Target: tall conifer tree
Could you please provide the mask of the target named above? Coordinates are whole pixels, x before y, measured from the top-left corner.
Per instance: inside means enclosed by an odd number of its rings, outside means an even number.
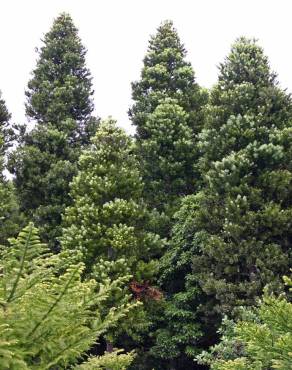
[[[170,298],[169,303],[175,313],[179,313],[177,306],[183,302],[183,309],[187,311],[183,317],[187,318],[184,329],[180,327],[181,319],[173,314],[167,329],[170,334],[176,326],[184,333],[200,324],[204,334],[204,342],[197,337],[198,346],[203,343],[210,344],[216,337],[216,328],[222,314],[236,314],[236,307],[243,305],[253,305],[267,283],[274,292],[281,289],[281,276],[291,267],[291,221],[292,210],[291,206],[292,176],[291,168],[292,150],[291,119],[292,107],[290,98],[278,85],[275,74],[271,72],[268,60],[263,51],[253,40],[239,38],[232,47],[231,53],[220,67],[219,81],[212,90],[205,129],[201,132],[199,146],[203,154],[200,164],[204,181],[203,190],[185,198],[178,213],[169,249],[162,261],[162,283]],[[161,332],[159,330],[158,345],[163,345]],[[193,342],[188,337],[185,345],[189,345]]]
[[[195,218],[195,237],[198,249],[193,261],[193,270],[197,280],[205,293],[214,299],[214,308],[221,313],[232,313],[237,306],[254,304],[256,299],[267,283],[274,292],[280,289],[283,274],[287,273],[291,264],[291,228],[292,204],[291,200],[292,182],[292,145],[292,105],[290,96],[278,86],[275,73],[271,72],[268,60],[263,51],[254,40],[240,38],[232,47],[230,55],[220,67],[219,81],[212,91],[209,118],[205,129],[202,133],[200,143],[203,153],[202,167],[206,186],[203,192],[197,195],[198,212]]]
[[[134,103],[130,111],[130,117],[136,129],[136,150],[145,187],[143,196],[150,206],[165,214],[164,218],[158,227],[160,235],[169,236],[172,216],[178,208],[179,200],[182,196],[192,193],[200,187],[201,180],[197,165],[198,161],[198,135],[204,124],[204,107],[207,100],[207,94],[196,83],[193,69],[190,63],[186,61],[186,51],[171,21],[165,21],[158,29],[156,34],[150,40],[148,50],[145,57],[140,81],[132,83],[133,97]],[[151,351],[153,355],[164,359],[161,364],[162,368],[172,359],[176,358],[189,340],[198,334],[196,329],[191,328],[184,333],[176,335],[180,329],[185,329],[183,318],[182,324],[177,326],[174,319],[182,319],[182,315],[188,311],[189,307],[183,307],[182,300],[175,314],[171,306],[166,307],[163,323],[160,316],[155,318],[156,326],[160,325],[164,327],[173,322],[175,326],[174,330],[159,330],[157,344]],[[191,312],[189,316],[195,316]]]
[[[54,22],[50,31],[45,35],[42,47],[39,52],[39,58],[26,92],[27,99],[26,108],[26,113],[36,126],[29,132],[22,129],[19,134],[19,147],[10,159],[10,169],[15,175],[15,184],[19,194],[22,208],[28,216],[34,219],[46,241],[52,240],[60,234],[61,214],[70,201],[69,194],[69,183],[76,172],[76,164],[82,147],[88,143],[88,139],[96,124],[96,120],[90,116],[93,110],[92,93],[93,95],[90,73],[85,64],[85,58],[86,50],[82,44],[72,20],[68,14],[61,14]]]
[[[2,97],[1,91],[0,93],[0,172],[1,182],[4,178],[4,176],[3,172],[5,167],[4,164],[4,157],[6,153],[7,143],[7,137],[6,133],[9,126],[9,121],[11,116],[8,111],[4,100]]]
[[[141,164],[142,174],[145,184],[145,196],[149,204],[161,211],[165,211],[171,217],[176,207],[176,201],[179,197],[193,192],[199,181],[196,166],[197,155],[196,138],[202,127],[203,119],[202,107],[206,99],[206,95],[195,81],[194,72],[190,64],[185,60],[186,52],[171,21],[166,21],[158,29],[157,34],[150,39],[148,51],[145,57],[140,81],[132,83],[134,105],[130,110],[130,117],[137,130],[136,136],[137,142],[137,152]]]
[[[233,45],[230,55],[221,66],[218,84],[212,90],[207,124],[201,135],[200,145],[204,154],[201,163],[205,185],[203,191],[186,199],[183,206],[189,213],[184,222],[180,216],[178,220],[182,227],[174,229],[173,243],[164,261],[164,283],[174,292],[183,290],[181,286],[176,287],[173,283],[174,279],[189,281],[195,281],[207,297],[205,310],[218,314],[226,313],[231,314],[238,305],[253,305],[266,283],[274,290],[280,289],[281,275],[289,270],[290,258],[289,246],[291,239],[290,231],[291,203],[288,196],[291,192],[291,104],[290,97],[279,88],[275,74],[271,73],[268,61],[262,50],[254,41],[242,38]],[[185,258],[191,253],[191,258]],[[180,244],[176,243],[180,237]]]
[[[79,172],[72,182],[71,187],[72,205],[66,209],[64,220],[62,243],[63,248],[81,251],[87,268],[85,273],[92,274],[96,279],[100,279],[100,271],[95,270],[102,258],[109,264],[117,259],[125,261],[119,268],[108,273],[121,276],[129,271],[132,276],[130,288],[123,291],[122,295],[130,295],[146,303],[120,326],[120,330],[116,330],[112,339],[118,340],[126,348],[137,348],[148,334],[150,324],[148,312],[160,297],[160,292],[155,288],[158,268],[158,261],[157,257],[161,255],[162,242],[158,235],[152,232],[153,215],[147,210],[142,198],[143,187],[136,158],[133,152],[133,145],[132,141],[121,128],[116,127],[115,121],[110,119],[101,123],[90,147],[83,152],[79,161]],[[122,297],[120,292],[113,298],[113,303],[117,303]]]
[[[121,128],[116,127],[115,122],[111,119],[101,123],[100,127],[92,140],[90,147],[83,152],[79,161],[79,171],[72,181],[70,193],[74,203],[66,209],[62,241],[63,248],[80,250],[83,254],[84,261],[87,267],[87,272],[91,272],[99,259],[113,260],[124,257],[136,280],[141,281],[151,279],[157,265],[152,261],[160,252],[161,242],[158,236],[147,230],[151,221],[151,216],[144,204],[141,196],[143,187],[136,159],[133,153],[131,140]]]

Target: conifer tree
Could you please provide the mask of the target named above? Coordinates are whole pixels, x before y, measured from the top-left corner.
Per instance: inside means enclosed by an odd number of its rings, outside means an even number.
[[[172,364],[171,368],[179,370],[194,368],[194,359],[206,343],[213,344],[215,339],[213,327],[216,323],[213,318],[208,317],[207,322],[199,309],[200,305],[206,301],[192,273],[192,260],[197,250],[194,240],[195,227],[194,226],[194,215],[197,210],[197,205],[195,201],[195,195],[189,195],[183,199],[180,209],[174,216],[174,225],[172,229],[172,235],[166,252],[160,260],[160,285],[164,291],[167,298],[162,320],[154,334],[155,342],[151,350],[154,357],[161,360],[167,364]],[[209,338],[210,329],[213,337]],[[197,364],[195,369],[202,369]],[[202,336],[204,340],[202,343]]]
[[[93,92],[90,73],[85,64],[85,58],[86,50],[82,44],[72,20],[68,14],[61,14],[54,22],[50,31],[45,35],[42,47],[39,52],[39,58],[26,92],[27,99],[26,106],[26,115],[35,125],[31,131],[27,131],[24,126],[19,132],[19,148],[12,155],[10,161],[10,170],[15,176],[15,183],[20,199],[22,210],[39,225],[42,236],[46,241],[52,240],[60,234],[61,214],[70,201],[68,194],[69,188],[69,183],[76,172],[76,164],[82,147],[88,143],[88,138],[95,129],[96,121],[91,115],[93,109],[92,96]]]
[[[68,207],[65,212],[62,245],[64,249],[80,250],[83,254],[83,259],[89,272],[93,271],[94,266],[100,258],[111,260],[119,258],[125,258],[135,278],[139,281],[151,278],[156,267],[155,258],[160,252],[161,241],[157,235],[147,230],[147,226],[152,221],[150,215],[142,201],[141,197],[143,186],[138,169],[138,165],[134,155],[131,140],[122,129],[117,128],[114,120],[110,119],[102,122],[89,148],[82,153],[79,162],[79,172],[72,182],[70,194],[73,200],[72,206]]]
[[[281,286],[281,276],[286,273],[291,265],[290,243],[292,237],[290,223],[292,212],[291,194],[292,188],[291,148],[292,138],[292,123],[291,119],[292,109],[291,99],[278,85],[275,73],[271,72],[268,60],[263,51],[253,40],[241,38],[234,44],[228,57],[220,67],[219,81],[211,93],[211,105],[206,128],[202,132],[200,144],[203,152],[202,168],[204,172],[206,189],[196,197],[199,205],[195,223],[198,250],[193,260],[193,269],[197,280],[205,293],[215,299],[214,308],[221,312],[231,313],[238,305],[253,305],[265,285],[269,284],[272,290],[277,291]]]
[[[204,154],[201,162],[205,185],[204,190],[185,202],[191,202],[193,210],[188,216],[189,232],[181,242],[182,247],[193,252],[193,274],[205,293],[214,299],[213,307],[220,312],[231,313],[235,306],[253,304],[265,284],[270,283],[274,290],[279,288],[281,276],[289,267],[289,219],[292,211],[289,196],[291,189],[291,176],[290,159],[292,154],[290,145],[291,137],[291,98],[279,88],[275,74],[271,73],[268,61],[260,47],[252,40],[241,38],[233,45],[230,55],[220,67],[219,81],[212,91],[207,124],[201,135],[200,145]],[[175,265],[181,266],[180,260]]]
[[[158,29],[157,34],[150,39],[148,51],[145,57],[140,81],[132,84],[132,95],[134,103],[129,113],[132,121],[137,130],[136,134],[137,144],[137,152],[141,165],[142,174],[145,185],[145,196],[148,203],[160,211],[164,211],[171,217],[176,207],[176,200],[180,196],[192,193],[199,182],[198,173],[196,166],[197,155],[196,138],[202,127],[203,119],[202,107],[206,99],[206,95],[195,81],[194,72],[190,64],[185,60],[186,52],[171,21],[166,21]]]
[[[5,178],[3,172],[5,168],[5,158],[7,146],[7,129],[9,126],[9,121],[11,116],[8,111],[5,102],[1,97],[1,91],[0,94],[0,176],[1,184],[2,184]]]
[[[203,154],[200,164],[204,182],[203,190],[184,199],[180,210],[177,215],[169,250],[163,258],[161,280],[165,290],[169,293],[170,304],[175,307],[179,304],[179,299],[184,298],[184,308],[192,307],[190,315],[185,324],[186,328],[201,326],[204,339],[195,338],[197,344],[185,343],[194,346],[209,345],[217,338],[216,329],[223,313],[236,314],[236,307],[243,305],[253,305],[265,285],[269,284],[271,289],[276,291],[281,289],[281,277],[291,265],[289,246],[291,239],[290,221],[291,217],[291,158],[291,98],[278,85],[275,74],[271,72],[267,58],[260,47],[252,40],[241,38],[232,47],[231,53],[220,67],[219,81],[212,90],[208,110],[206,126],[200,135],[199,147]],[[175,324],[174,319],[169,324],[172,329]]]
[[[145,186],[143,194],[147,203],[152,207],[165,214],[158,226],[158,232],[164,236],[169,236],[171,219],[177,208],[180,197],[194,192],[200,185],[200,177],[197,166],[198,155],[197,138],[202,128],[204,120],[204,108],[207,98],[206,94],[195,81],[194,72],[190,64],[186,60],[186,52],[171,21],[166,21],[159,27],[156,35],[151,38],[145,59],[140,81],[132,84],[132,95],[134,103],[130,111],[130,117],[136,129],[136,152],[140,163],[141,173]],[[156,344],[151,350],[157,361],[157,357],[163,358],[162,369],[169,360],[177,357],[185,346],[189,339],[197,334],[197,328],[191,328],[182,334],[178,333],[184,326],[185,319],[181,321],[181,325],[177,325],[177,320],[182,320],[182,314],[187,313],[189,306],[184,307],[183,298],[175,308],[168,304],[163,315],[163,321],[160,314],[153,319],[156,327],[163,326],[156,334],[159,338]],[[170,327],[174,322],[174,328]],[[195,316],[190,312],[191,317]]]
[[[10,122],[11,116],[7,108],[4,99],[2,98],[2,94],[0,91],[0,133],[2,140],[0,156],[3,157],[7,154],[6,152],[9,147],[11,146],[13,138],[14,138],[13,134],[14,134],[12,126]],[[3,165],[1,163],[1,175],[3,170]]]
[[[141,342],[149,327],[148,309],[152,309],[152,302],[160,299],[160,292],[155,288],[158,265],[157,256],[161,255],[162,242],[158,236],[152,232],[152,224],[155,220],[144,204],[142,198],[143,185],[138,168],[138,164],[134,154],[132,141],[121,128],[116,127],[116,122],[111,119],[102,122],[89,148],[84,151],[80,157],[78,174],[72,181],[70,193],[74,203],[66,209],[63,224],[62,248],[82,251],[82,259],[86,266],[85,274],[92,274],[98,281],[100,273],[96,267],[101,259],[108,263],[121,259],[126,262],[115,270],[109,269],[108,273],[118,277],[129,271],[133,277],[129,287],[113,298],[113,304],[122,298],[121,293],[143,301],[145,305],[132,313],[112,336],[109,340],[108,345],[117,341],[123,344],[124,348],[130,349],[137,346],[137,342]]]

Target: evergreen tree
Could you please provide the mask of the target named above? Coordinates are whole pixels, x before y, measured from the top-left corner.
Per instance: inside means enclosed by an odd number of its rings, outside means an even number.
[[[206,100],[206,95],[195,82],[194,73],[190,64],[185,60],[186,51],[179,38],[177,32],[170,21],[166,21],[159,27],[156,35],[151,38],[141,74],[141,80],[132,84],[134,104],[129,113],[133,123],[136,128],[137,152],[141,165],[143,179],[145,183],[145,198],[149,204],[171,217],[176,207],[176,202],[179,196],[185,195],[193,192],[199,181],[196,163],[198,153],[196,143],[197,134],[201,131],[203,120],[203,105]]]
[[[39,58],[26,92],[27,99],[26,106],[26,113],[36,126],[29,133],[23,126],[19,131],[19,148],[12,155],[10,161],[10,170],[15,176],[15,183],[23,211],[39,225],[42,236],[46,241],[52,240],[60,234],[61,214],[70,201],[69,194],[69,184],[76,171],[76,164],[82,147],[87,144],[97,122],[91,116],[93,105],[91,97],[93,93],[90,73],[85,64],[85,57],[86,51],[81,42],[71,18],[66,14],[61,14],[54,22],[50,31],[45,35],[42,47],[39,52]]]
[[[8,238],[16,236],[21,228],[25,221],[25,217],[20,213],[19,208],[18,199],[12,182],[4,178],[0,180],[0,245],[7,245],[7,240]],[[0,141],[0,147],[1,145],[1,139]]]
[[[136,159],[132,152],[132,145],[131,140],[122,129],[117,127],[112,119],[102,122],[89,148],[82,153],[79,162],[79,171],[71,185],[71,196],[73,200],[72,206],[68,207],[65,212],[62,245],[64,249],[81,250],[87,269],[90,273],[99,259],[114,260],[118,258],[125,258],[136,280],[150,279],[156,267],[155,258],[160,251],[161,242],[157,235],[146,231],[151,219],[150,215],[143,203],[141,197],[143,188]]]
[[[145,57],[140,81],[132,84],[134,104],[130,111],[130,117],[136,129],[136,151],[140,164],[142,177],[145,184],[144,197],[150,206],[165,214],[157,228],[160,235],[169,236],[171,219],[177,208],[180,197],[194,192],[200,185],[200,177],[197,166],[198,156],[197,137],[202,128],[204,120],[204,106],[206,102],[207,95],[198,85],[195,81],[194,72],[190,64],[186,60],[186,52],[171,21],[167,21],[159,27],[156,35],[151,38],[148,51]],[[197,328],[190,327],[182,333],[180,329],[186,329],[183,323],[193,316],[190,306],[184,304],[185,298],[181,296],[175,307],[166,302],[165,312],[153,318],[154,326],[161,327],[156,334],[157,339],[156,345],[152,346],[151,353],[156,358],[162,358],[161,368],[167,365],[170,359],[176,359],[188,343],[193,341],[193,337],[198,333]]]
[[[292,149],[292,123],[291,119],[292,109],[291,98],[279,87],[275,74],[271,72],[268,60],[263,51],[253,40],[239,38],[232,48],[230,55],[220,67],[219,81],[211,93],[211,104],[207,124],[201,135],[201,147],[204,154],[202,162],[206,187],[202,193],[197,195],[198,211],[194,219],[196,231],[194,238],[197,248],[193,261],[193,270],[197,280],[205,293],[214,299],[214,308],[220,312],[230,313],[239,305],[253,305],[267,283],[273,291],[281,290],[281,276],[286,273],[291,265],[291,227],[292,205],[291,201],[292,181]]]
[[[189,195],[183,199],[179,210],[174,217],[174,225],[172,229],[172,235],[166,252],[162,257],[160,261],[160,284],[166,294],[167,298],[163,318],[159,324],[154,334],[155,342],[151,350],[152,354],[157,358],[162,359],[164,363],[171,363],[173,369],[194,369],[194,357],[207,345],[213,344],[216,339],[214,335],[214,317],[210,318],[206,321],[205,316],[199,308],[202,303],[206,304],[206,300],[192,274],[192,260],[197,250],[196,244],[194,239],[195,229],[194,215],[197,211],[196,195]],[[206,368],[196,365],[196,369]]]
[[[200,136],[199,146],[203,154],[200,164],[204,182],[203,190],[184,199],[180,210],[177,215],[169,250],[162,259],[161,276],[162,285],[169,294],[169,302],[175,308],[180,302],[181,296],[185,298],[184,309],[191,307],[184,317],[188,317],[179,332],[187,333],[190,328],[198,331],[198,324],[203,338],[199,335],[186,343],[194,347],[208,346],[217,339],[216,331],[222,313],[234,314],[238,305],[253,305],[266,284],[270,284],[270,289],[279,290],[281,285],[281,275],[286,272],[291,264],[289,248],[291,241],[290,223],[291,215],[291,155],[291,99],[278,86],[275,74],[270,72],[269,63],[262,50],[254,41],[242,38],[233,45],[230,55],[220,67],[220,74],[218,84],[212,89],[206,124]],[[180,322],[179,317],[170,321],[166,327],[170,329]]]
[[[99,279],[100,271],[95,267],[102,258],[109,263],[118,259],[123,259],[125,264],[114,270],[109,269],[108,273],[114,276],[124,275],[129,270],[133,278],[128,288],[115,296],[112,304],[120,300],[122,294],[131,294],[133,298],[144,301],[145,305],[140,310],[136,310],[113,334],[110,342],[116,341],[123,343],[123,347],[130,348],[137,347],[137,343],[143,341],[151,323],[148,315],[155,301],[160,299],[160,293],[152,286],[155,282],[158,264],[157,258],[161,253],[162,242],[157,235],[150,231],[155,220],[143,203],[142,198],[143,186],[138,168],[138,164],[133,153],[133,145],[131,140],[122,129],[118,128],[112,119],[102,122],[89,148],[82,153],[79,162],[79,171],[71,185],[72,206],[68,207],[65,213],[63,235],[61,240],[63,248],[82,251],[83,261],[87,267],[86,273],[93,273],[94,278]]]

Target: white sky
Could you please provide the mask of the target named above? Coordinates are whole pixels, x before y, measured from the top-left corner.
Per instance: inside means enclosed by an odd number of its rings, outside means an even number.
[[[95,92],[96,113],[103,118],[110,115],[117,119],[120,125],[131,131],[127,111],[131,103],[131,91],[130,82],[139,78],[143,58],[145,54],[150,34],[154,33],[162,20],[172,19],[188,52],[188,57],[194,68],[198,81],[202,86],[209,87],[216,82],[218,65],[229,51],[231,43],[238,37],[242,35],[258,38],[270,59],[272,68],[277,72],[282,86],[292,92],[292,0],[127,0],[0,0],[0,30],[1,44],[0,75],[0,89],[15,122],[25,122],[24,109],[24,91],[31,72],[35,65],[36,59],[35,47],[41,46],[40,39],[50,28],[54,18],[62,11],[69,12],[78,28],[83,43],[88,49],[87,64],[92,73]]]

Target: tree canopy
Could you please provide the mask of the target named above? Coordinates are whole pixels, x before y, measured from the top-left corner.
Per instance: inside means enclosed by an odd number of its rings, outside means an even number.
[[[291,278],[292,202],[292,102],[290,94],[281,87],[265,53],[256,40],[243,37],[237,39],[218,69],[218,81],[208,90],[198,84],[186,50],[172,21],[164,21],[150,38],[139,80],[132,83],[132,104],[128,113],[135,130],[133,137],[111,117],[100,120],[94,113],[92,76],[86,64],[86,50],[70,14],[61,13],[44,36],[34,69],[25,90],[26,124],[14,123],[4,99],[0,96],[0,370],[52,369],[101,370],[249,370],[292,369],[292,339]]]

